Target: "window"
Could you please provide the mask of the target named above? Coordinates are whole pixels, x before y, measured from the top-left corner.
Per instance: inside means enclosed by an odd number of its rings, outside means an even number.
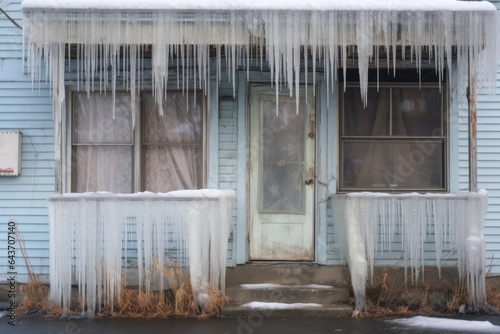
[[[423,82],[419,85],[418,76],[414,82],[406,73],[384,82],[380,82],[378,90],[376,84],[370,85],[368,91],[367,106],[364,107],[358,85],[348,83],[345,93],[341,93],[340,160],[340,190],[421,191],[444,191],[445,187],[446,142],[444,124],[445,115],[444,100],[444,85],[440,88],[437,82]],[[428,76],[433,77],[434,73],[422,73]]]
[[[203,100],[200,93],[194,99],[192,94],[186,95],[176,91],[169,91],[163,105],[164,115],[159,115],[157,105],[150,91],[142,94],[135,128],[133,125],[130,93],[116,93],[115,110],[113,119],[113,100],[111,94],[106,95],[97,93],[72,93],[71,142],[71,192],[108,191],[118,193],[129,193],[137,191],[168,192],[172,190],[201,188],[203,184]]]

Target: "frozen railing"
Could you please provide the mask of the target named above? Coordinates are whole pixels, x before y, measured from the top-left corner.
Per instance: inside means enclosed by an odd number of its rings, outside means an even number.
[[[461,282],[466,281],[469,294],[468,302],[470,307],[487,307],[485,285],[485,245],[483,231],[483,226],[487,208],[487,191],[481,190],[477,192],[462,192],[451,194],[420,194],[416,193],[398,194],[372,193],[368,192],[333,195],[330,199],[333,212],[337,241],[346,257],[350,271],[352,284],[356,299],[355,315],[364,308],[366,283],[369,267],[372,275],[377,244],[385,244],[384,248],[389,249],[397,234],[401,237],[404,266],[410,267],[417,280],[419,271],[424,268],[424,244],[429,235],[433,235],[435,244],[436,262],[439,270],[441,266],[441,258],[445,244],[450,244],[457,254],[458,270]]]
[[[50,297],[65,310],[69,309],[73,279],[78,286],[82,309],[91,315],[102,305],[112,307],[114,298],[119,295],[125,269],[123,263],[129,251],[130,244],[136,245],[139,288],[148,293],[154,280],[158,281],[158,290],[166,289],[164,279],[158,279],[159,269],[170,266],[174,262],[186,264],[192,285],[195,301],[203,308],[208,299],[207,291],[208,283],[214,288],[224,290],[228,239],[231,227],[231,219],[235,193],[231,190],[204,189],[175,191],[163,194],[143,193],[130,194],[92,193],[56,195],[48,198],[50,233]],[[165,251],[177,247],[176,258],[166,258]]]

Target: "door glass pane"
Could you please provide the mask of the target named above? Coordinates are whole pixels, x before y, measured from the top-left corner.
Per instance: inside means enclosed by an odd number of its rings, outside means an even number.
[[[308,113],[302,102],[298,114],[295,99],[284,96],[279,97],[278,111],[276,113],[276,97],[264,96],[261,99],[261,118],[262,122],[261,135],[262,164],[260,167],[262,171],[261,196],[260,212],[291,213],[303,213],[305,209],[304,189],[305,185],[305,129],[308,125]]]
[[[443,168],[444,164],[443,157],[443,140],[426,140],[393,142],[375,141],[347,141],[343,143],[343,159],[342,163],[343,183],[342,188],[376,188],[395,189],[444,189]]]

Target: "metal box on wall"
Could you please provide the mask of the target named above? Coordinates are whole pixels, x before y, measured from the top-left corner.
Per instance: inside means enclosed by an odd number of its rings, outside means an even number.
[[[22,133],[18,131],[0,131],[0,176],[19,176],[21,172],[21,153],[22,137]]]

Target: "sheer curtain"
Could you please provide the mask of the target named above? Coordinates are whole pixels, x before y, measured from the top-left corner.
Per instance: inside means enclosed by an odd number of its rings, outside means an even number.
[[[131,115],[131,103],[130,94],[116,94],[116,106],[115,119],[113,119],[112,106],[112,96],[93,93],[88,97],[86,93],[74,93],[73,98],[73,115],[72,188],[72,192],[86,192],[107,191],[119,193],[129,193],[133,191],[132,184],[132,147],[133,141]]]
[[[194,100],[192,95],[187,95],[180,92],[167,92],[166,101],[163,102],[164,116],[159,116],[158,107],[152,95],[148,94],[143,97],[144,124],[143,128],[144,152],[144,190],[155,192],[164,192],[183,189],[196,189],[202,187],[202,164],[203,160],[202,139],[202,126],[203,122],[202,99],[200,95]]]
[[[365,109],[359,96],[359,88],[352,87],[347,90],[344,96],[344,123],[343,136],[351,137],[343,142],[343,186],[358,188],[439,188],[443,186],[443,151],[440,97],[437,88],[423,89],[408,87],[381,87],[378,93],[375,88],[369,88],[368,105]]]

